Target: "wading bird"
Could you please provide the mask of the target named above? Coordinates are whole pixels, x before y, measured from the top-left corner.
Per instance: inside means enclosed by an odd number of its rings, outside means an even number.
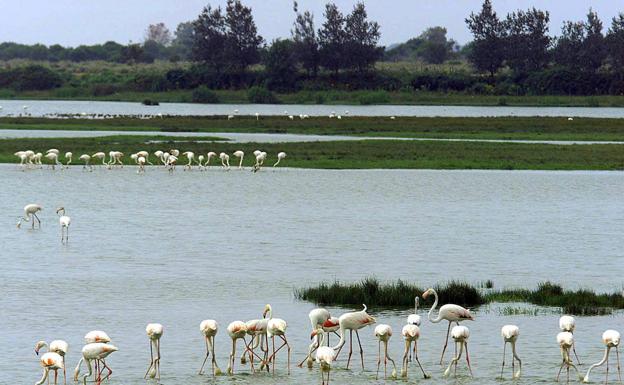
[[[20,165],[23,172],[26,167],[26,164],[28,160],[28,156],[26,153],[26,151],[19,151],[14,153],[14,155],[18,157],[20,160]]]
[[[182,155],[187,157],[188,163],[185,165],[184,170],[186,171],[188,168],[189,172],[192,168],[192,164],[194,160],[195,156],[194,152],[188,151],[187,151],[182,154]]]
[[[150,165],[152,165],[154,164],[150,162],[149,157],[149,152],[144,150],[143,150],[136,153],[138,157],[143,157],[145,158],[145,162]]]
[[[38,341],[35,346],[35,352],[38,356],[42,348],[48,348],[48,352],[54,353],[58,354],[61,358],[62,362],[63,375],[64,379],[64,384],[66,384],[66,376],[65,361],[65,357],[68,351],[69,346],[67,342],[62,340],[53,340],[49,345],[44,341]],[[56,382],[56,370],[55,372],[55,384]]]
[[[438,293],[433,289],[431,288],[423,293],[422,297],[425,299],[432,294],[434,295],[434,302],[428,314],[429,321],[433,323],[438,323],[444,320],[448,321],[448,327],[444,345],[440,360],[440,365],[442,365],[443,358],[448,344],[449,333],[450,333],[452,323],[454,322],[459,326],[459,321],[470,320],[474,320],[474,318],[470,311],[458,305],[450,304],[443,305],[439,310],[437,318],[433,319],[433,312],[438,304]]]
[[[72,161],[73,153],[71,152],[66,152],[65,154],[65,158],[66,162],[65,167],[68,168]]]
[[[287,157],[285,156],[287,156],[285,152],[279,152],[277,155],[278,160],[277,161],[273,166],[274,167],[276,167],[280,162],[281,161]]]
[[[365,327],[373,324],[376,322],[375,318],[368,314],[366,304],[363,305],[363,310],[356,312],[351,312],[343,314],[339,317],[340,335],[340,342],[333,348],[336,352],[343,347],[346,341],[345,334],[347,329],[350,334],[350,346],[347,364],[347,369],[349,368],[353,347],[353,341],[352,337],[354,330],[357,338],[360,351],[362,369],[364,369],[364,364],[363,351],[360,340],[358,330]]]
[[[402,363],[402,367],[401,376],[406,378],[408,373],[408,357],[411,353],[411,346],[413,343],[413,356],[420,368],[422,372],[425,379],[430,378],[430,375],[425,372],[419,360],[418,356],[417,343],[420,336],[420,331],[419,326],[412,324],[408,324],[403,327],[402,331],[402,335],[404,339],[405,343],[405,349],[403,358]]]
[[[571,316],[567,315],[565,315],[560,317],[559,322],[559,327],[561,331],[568,332],[572,334],[574,334],[575,326],[575,318]],[[575,349],[575,345],[573,344],[572,346],[572,350],[577,361],[578,366],[579,365],[581,364],[578,356]]]
[[[312,331],[311,338],[312,336],[313,340],[309,346],[308,353],[304,359],[296,366],[302,367],[303,363],[307,361],[308,367],[311,368],[313,364],[312,354],[319,346],[319,337],[315,333],[316,329],[322,328],[323,324],[331,318],[329,311],[323,308],[316,308],[311,310],[308,315],[311,323]]]
[[[272,354],[266,362],[267,364],[272,362],[272,372],[275,373],[275,365],[276,355],[285,345],[287,348],[287,362],[288,374],[290,374],[290,364],[291,348],[287,340],[285,333],[287,328],[287,324],[285,320],[278,318],[273,318],[272,313],[272,309],[270,305],[267,305],[263,317],[268,318],[267,329],[267,336],[271,338],[272,342]],[[275,337],[277,336],[283,341],[276,351],[275,344]]]
[[[146,158],[142,156],[139,156],[137,160],[137,165],[138,163],[139,168],[137,171],[137,173],[143,173],[145,172],[145,168]]]
[[[466,360],[470,375],[472,378],[473,374],[471,368],[467,344],[470,334],[469,329],[465,326],[462,325],[458,326],[454,326],[451,332],[451,336],[456,344],[456,351],[458,351],[457,355],[453,358],[442,376],[447,377],[450,373],[450,371],[453,366],[455,367],[455,374],[456,376],[457,366],[458,362],[462,355],[464,348],[466,351]]]
[[[40,364],[43,369],[43,377],[34,385],[40,385],[44,383],[48,378],[50,369],[54,371],[54,385],[57,385],[58,371],[60,369],[64,369],[63,358],[59,354],[51,352],[47,352],[41,356],[40,360]]]
[[[163,325],[156,323],[149,323],[146,328],[146,333],[150,341],[150,364],[148,368],[144,377],[145,379],[149,375],[150,378],[160,379],[160,361],[161,357],[160,350],[160,339],[163,334]]]
[[[417,295],[415,298],[415,304],[414,313],[409,315],[408,316],[407,320],[407,324],[419,326],[421,325],[421,316],[419,315],[418,314],[419,298]]]
[[[206,170],[205,169],[204,162],[205,158],[204,155],[199,155],[197,160],[198,168],[202,171]]]
[[[322,385],[328,385],[329,381],[331,366],[336,357],[336,352],[333,348],[326,346],[322,346],[323,344],[324,334],[322,329],[318,329],[316,333],[319,337],[319,347],[316,352],[315,359],[319,363],[322,381]],[[327,379],[325,379],[325,372],[327,375]]]
[[[562,357],[562,362],[559,371],[557,375],[556,380],[558,383],[560,376],[561,372],[565,365],[567,372],[567,382],[569,382],[569,377],[570,367],[574,368],[580,380],[584,380],[582,376],[579,372],[577,368],[573,363],[570,356],[570,351],[574,345],[574,338],[572,333],[567,331],[558,333],[556,338],[559,345]]]
[[[207,154],[207,158],[205,163],[205,167],[209,167],[209,164],[212,158],[217,156],[218,155],[214,152],[208,152]]]
[[[90,155],[86,154],[82,154],[79,158],[80,160],[84,162],[83,169],[83,170],[87,170],[92,171],[92,167],[90,163],[91,157]]]
[[[203,374],[203,369],[211,353],[212,355],[211,361],[212,367],[212,372],[213,376],[220,375],[221,371],[216,361],[214,345],[216,335],[218,331],[218,323],[214,320],[205,320],[200,323],[200,330],[205,339],[206,347],[206,355],[198,374]]]
[[[512,353],[512,378],[516,379],[520,377],[521,373],[522,366],[522,362],[518,356],[516,352],[516,342],[519,336],[519,327],[515,325],[504,325],[501,330],[501,335],[504,341],[504,347],[502,364],[501,371],[501,379],[503,378],[503,374],[505,363],[506,347],[508,343],[511,345]],[[517,372],[515,372],[515,360],[518,360],[519,368]]]
[[[380,324],[375,327],[374,332],[375,337],[378,339],[378,353],[377,368],[376,379],[378,379],[378,375],[380,366],[382,353],[381,350],[381,345],[384,344],[384,350],[383,354],[384,360],[384,378],[387,378],[387,362],[389,359],[392,363],[394,368],[390,376],[394,379],[397,375],[395,362],[388,354],[388,342],[392,334],[392,329],[389,325],[385,324]]]
[[[225,170],[229,170],[230,168],[229,159],[229,155],[223,152],[222,151],[219,155],[220,160],[221,158],[221,163],[223,167]]]
[[[110,151],[109,154],[109,160],[108,167],[109,169],[116,165],[120,165],[121,168],[123,168],[123,164],[122,160],[121,160],[124,155],[122,152],[118,151]]]
[[[239,164],[238,169],[243,169],[242,164],[243,164],[244,152],[240,150],[238,150],[233,153],[233,155],[238,158],[239,158]]]
[[[256,157],[256,163],[255,163],[253,168],[253,172],[255,172],[259,171],[265,160],[266,160],[267,154],[266,152],[260,152]]]
[[[264,318],[267,315],[268,305],[264,309],[262,319],[255,319],[245,322],[247,334],[251,336],[250,342],[246,343],[245,350],[241,356],[241,363],[245,365],[247,355],[249,355],[251,371],[255,372],[253,361],[254,361],[254,357],[258,358],[261,363],[261,371],[268,361],[268,342],[267,333],[268,319]],[[255,353],[255,349],[259,346],[264,356],[262,357]],[[267,367],[266,366],[268,372],[268,365]]]
[[[82,348],[82,356],[77,365],[74,372],[74,381],[77,382],[80,374],[80,368],[83,362],[85,361],[89,372],[83,375],[83,385],[86,385],[87,379],[89,377],[93,374],[92,361],[95,361],[96,366],[95,375],[95,382],[98,384],[110,377],[112,370],[105,363],[104,359],[113,352],[117,351],[119,349],[111,344],[96,342],[98,343],[89,343]],[[104,378],[100,377],[105,367],[109,372]],[[103,367],[98,370],[97,366],[98,362],[102,363]]]
[[[69,230],[70,225],[71,223],[71,219],[69,216],[65,215],[65,207],[61,207],[56,210],[56,214],[59,215],[59,222],[61,230],[61,239],[62,243],[64,243],[68,242]]]
[[[51,166],[54,171],[55,167],[56,166],[61,166],[62,168],[62,163],[59,162],[58,158],[58,154],[54,152],[49,152],[44,156],[52,162],[52,164]]]
[[[41,229],[41,222],[36,213],[43,210],[42,206],[38,204],[28,204],[28,205],[24,206],[24,216],[18,218],[17,228],[20,228],[23,221],[28,222],[30,221],[32,225],[32,229],[36,228],[35,227],[35,223],[36,221]]]
[[[591,365],[586,374],[583,380],[585,383],[589,382],[589,376],[592,370],[597,367],[607,364],[605,382],[605,384],[608,383],[609,367],[609,353],[612,348],[615,348],[616,354],[618,377],[619,382],[622,383],[621,374],[620,363],[618,347],[621,339],[620,333],[614,330],[606,330],[602,335],[602,341],[605,346],[605,352],[602,360],[595,364]]]
[[[91,156],[92,158],[101,160],[103,166],[107,166],[105,159],[106,156],[104,152],[96,152]]]
[[[236,343],[238,339],[242,339],[245,346],[247,344],[245,337],[247,333],[247,329],[245,323],[241,321],[234,321],[229,324],[227,328],[227,332],[229,336],[232,340],[232,348],[231,352],[229,356],[229,361],[228,366],[226,372],[230,375],[234,375],[234,363],[236,356]]]

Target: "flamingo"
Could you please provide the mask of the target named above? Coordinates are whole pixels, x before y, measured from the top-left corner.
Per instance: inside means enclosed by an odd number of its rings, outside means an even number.
[[[42,168],[42,160],[43,154],[40,152],[39,152],[35,154],[33,158],[34,163],[40,167],[38,168]]]
[[[559,326],[560,330],[565,332],[569,332],[574,335],[575,325],[575,318],[571,316],[567,315],[565,315],[559,318]],[[573,343],[572,350],[573,352],[577,361],[577,365],[581,365],[580,361],[575,349],[575,345]]]
[[[263,316],[268,318],[267,327],[267,336],[271,338],[272,342],[272,354],[265,363],[272,362],[272,371],[275,375],[275,365],[276,355],[285,345],[287,348],[287,354],[288,360],[287,362],[288,374],[290,374],[290,364],[291,348],[288,342],[285,334],[287,327],[287,323],[283,319],[277,318],[273,318],[272,313],[272,307],[267,304]],[[275,337],[277,336],[282,340],[282,344],[275,350]]]
[[[78,158],[85,163],[83,166],[83,170],[87,169],[90,171],[92,171],[92,167],[90,164],[91,156],[87,154],[83,154]]]
[[[57,156],[60,155],[60,151],[58,149],[54,148],[53,148],[51,149],[50,149],[46,151],[46,155],[52,153],[56,154]]]
[[[418,315],[419,298],[417,295],[415,298],[415,304],[414,313],[409,315],[408,316],[407,320],[407,324],[419,326],[421,325],[421,319],[420,315]]]
[[[95,361],[96,365],[96,383],[100,383],[112,375],[112,370],[105,364],[104,359],[113,352],[118,351],[117,347],[111,344],[98,342],[94,343],[89,343],[82,348],[82,356],[77,365],[74,372],[74,381],[77,381],[80,374],[80,369],[82,362],[86,362],[89,372],[83,375],[83,385],[86,385],[86,379],[93,374],[92,367],[92,361]],[[102,370],[98,371],[97,366],[97,362],[102,362],[105,368],[110,372],[102,379],[101,376]]]
[[[59,162],[58,158],[58,154],[54,152],[50,152],[45,155],[45,157],[54,163],[51,164],[53,171],[55,168],[55,166],[61,166],[62,168],[62,163]]]
[[[109,169],[117,164],[119,164],[123,169],[123,163],[120,159],[125,155],[121,152],[117,151],[110,151],[109,154],[109,159],[108,167]]]
[[[143,173],[145,172],[145,168],[146,158],[142,156],[139,156],[137,160],[137,164],[139,165],[139,170],[138,168],[137,173]]]
[[[381,346],[383,342],[384,348],[384,378],[387,378],[387,362],[389,359],[392,363],[394,368],[391,374],[391,376],[394,380],[397,376],[395,361],[388,355],[388,342],[392,334],[392,329],[389,325],[385,324],[380,324],[375,327],[374,332],[375,337],[378,339],[378,353],[377,368],[376,379],[378,379],[379,368],[381,361]]]
[[[134,153],[130,155],[131,160],[132,160],[136,163],[134,164],[138,164],[138,159],[139,157],[137,153]]]
[[[62,243],[64,243],[68,242],[69,231],[69,227],[71,223],[71,219],[69,216],[65,215],[65,207],[61,207],[56,210],[56,214],[59,215],[59,222],[61,229],[61,239]]]
[[[71,152],[66,152],[65,154],[65,158],[66,162],[65,167],[68,168],[72,161],[73,153]]]
[[[192,163],[194,160],[195,156],[194,152],[186,151],[188,152],[184,152],[182,155],[187,157],[188,162],[185,166],[184,170],[186,171],[187,169],[190,170],[192,169]]]
[[[452,322],[455,322],[459,327],[459,322],[465,320],[474,320],[474,318],[470,311],[458,305],[450,304],[443,305],[439,310],[437,318],[433,319],[433,312],[437,306],[438,302],[438,294],[432,287],[423,293],[422,297],[425,299],[432,294],[434,295],[434,302],[428,314],[429,321],[433,323],[438,323],[444,320],[448,321],[449,323],[443,349],[440,360],[440,365],[442,365],[442,361],[448,344],[448,340]]]
[[[44,383],[48,378],[50,369],[55,372],[54,379],[54,385],[57,385],[58,369],[64,369],[63,358],[62,356],[56,353],[52,352],[46,352],[40,359],[40,364],[43,369],[43,377],[34,385],[40,385]]]
[[[164,152],[160,150],[158,150],[154,152],[154,156],[155,156],[164,164],[165,164],[165,160],[163,158]]]
[[[18,218],[17,228],[20,228],[22,221],[28,222],[31,221],[32,223],[32,229],[36,228],[35,227],[35,220],[39,224],[39,228],[41,228],[41,222],[37,215],[37,212],[42,211],[43,207],[41,205],[33,203],[28,205],[24,206],[24,216]]]
[[[28,157],[26,153],[26,151],[19,151],[14,153],[15,157],[16,155],[20,160],[20,165],[23,172],[26,166],[26,162],[28,161]]]
[[[217,156],[218,155],[214,152],[208,152],[206,161],[204,165],[205,167],[209,167],[209,164],[212,158]]]
[[[360,340],[358,330],[362,328],[375,323],[376,319],[368,314],[366,304],[363,305],[363,310],[356,312],[350,312],[343,314],[339,317],[340,335],[340,341],[333,349],[337,351],[342,348],[346,341],[345,335],[345,331],[349,329],[350,337],[350,347],[347,365],[347,370],[349,367],[350,361],[352,354],[353,344],[352,335],[354,330],[355,332],[360,350],[362,369],[364,369],[363,351]]]
[[[282,160],[287,156],[285,152],[279,152],[277,155],[278,160],[277,161],[273,166],[274,167],[276,167],[280,162]]]
[[[170,155],[167,157],[167,161],[166,166],[168,167],[168,171],[171,173],[174,171],[178,160],[177,156],[171,155]]]
[[[260,115],[257,111],[254,115],[255,115],[257,122],[259,119]]]
[[[180,153],[179,150],[175,149],[172,149],[168,152],[172,155],[176,157],[179,157]]]
[[[519,334],[519,327],[515,325],[504,325],[501,330],[501,335],[504,340],[504,344],[503,359],[501,371],[501,378],[503,378],[503,372],[505,364],[505,351],[507,343],[511,344],[512,352],[512,377],[515,379],[519,378],[521,373],[522,363],[516,352],[516,342],[518,338]],[[516,359],[519,364],[519,370],[515,373],[515,369],[514,364]]]
[[[228,121],[234,119],[234,115],[231,115],[231,114],[227,116],[227,119]]]
[[[198,166],[201,171],[205,170],[204,162],[205,158],[204,155],[199,155],[198,158],[197,162]]]
[[[268,352],[268,342],[267,333],[268,319],[264,318],[267,315],[268,305],[264,308],[262,319],[254,319],[246,322],[246,328],[247,334],[251,336],[250,341],[246,344],[245,349],[241,357],[241,363],[246,363],[246,356],[248,353],[250,360],[250,364],[252,372],[256,371],[253,364],[253,360],[256,356],[261,362],[261,371],[265,365],[263,364],[267,362]],[[259,345],[265,356],[262,358],[254,352],[255,348]]]
[[[402,363],[402,367],[401,376],[405,378],[407,377],[407,373],[408,357],[412,343],[414,344],[413,350],[414,354],[414,358],[418,364],[422,372],[425,379],[430,378],[430,375],[425,372],[419,360],[417,350],[417,342],[420,336],[420,330],[418,325],[412,324],[408,324],[403,327],[402,331],[402,335],[405,341],[405,349],[403,358]]]
[[[234,321],[229,324],[227,328],[227,332],[229,336],[232,340],[232,348],[231,352],[229,356],[229,361],[228,366],[226,372],[230,375],[234,375],[234,365],[236,350],[236,343],[238,339],[243,339],[244,346],[246,345],[246,341],[245,337],[247,333],[247,328],[245,323],[241,321]]]
[[[462,355],[464,348],[466,351],[466,360],[469,371],[471,377],[473,376],[470,364],[467,342],[470,335],[469,329],[466,326],[460,325],[452,327],[454,328],[451,331],[451,336],[455,342],[456,346],[456,351],[459,347],[457,356],[454,357],[449,364],[449,365],[442,376],[447,377],[450,373],[451,368],[455,365],[455,374],[457,370],[457,364]]]
[[[151,323],[146,326],[146,333],[150,341],[150,365],[147,370],[144,378],[147,378],[148,374],[152,378],[160,379],[160,361],[161,357],[160,350],[160,339],[163,334],[163,325],[156,323]]]
[[[323,324],[331,318],[329,311],[323,308],[315,308],[309,312],[308,316],[312,327],[312,336],[314,340],[309,346],[308,353],[304,359],[298,365],[298,367],[302,367],[303,363],[307,360],[309,368],[311,368],[313,363],[312,358],[312,353],[319,347],[318,341],[319,337],[317,337],[314,333],[318,328],[322,328]]]
[[[322,346],[323,344],[324,334],[322,329],[317,330],[317,335],[320,334],[319,339],[319,347],[316,352],[315,359],[319,363],[322,381],[322,385],[329,384],[329,379],[331,367],[332,362],[336,359],[336,352],[333,348],[326,346]],[[327,373],[327,379],[325,382],[325,377],[324,373]]]
[[[87,333],[84,337],[85,344],[102,343],[107,343],[111,342],[111,339],[106,332],[99,330],[94,330]],[[106,364],[104,359],[98,359],[95,361],[96,377],[100,376],[105,367],[112,374],[112,370]],[[100,361],[104,368],[100,369],[99,368]],[[75,381],[77,381],[77,376],[75,373]]]
[[[65,357],[69,348],[68,342],[61,340],[53,340],[49,345],[44,341],[38,341],[35,346],[35,352],[38,356],[40,351],[44,347],[48,348],[48,352],[54,353],[58,354],[61,358],[62,362],[63,375],[64,379],[64,384],[66,384],[66,380]],[[56,382],[56,370],[55,372],[55,384]]]
[[[225,170],[229,170],[230,168],[229,159],[229,155],[223,152],[222,151],[219,155],[219,157],[221,160],[222,165]]]
[[[602,366],[606,362],[607,366],[605,384],[608,383],[609,365],[609,353],[612,348],[615,348],[617,358],[617,362],[618,378],[620,383],[622,382],[620,368],[619,352],[618,348],[620,341],[621,337],[619,332],[614,330],[606,330],[602,335],[602,341],[605,346],[605,352],[602,360],[597,363],[592,365],[588,370],[586,375],[582,381],[586,383],[589,382],[589,376],[592,370],[596,367]]]
[[[256,163],[255,163],[253,168],[253,172],[255,172],[259,171],[265,160],[266,160],[267,154],[266,152],[260,152],[256,157]]]
[[[569,375],[570,367],[574,368],[580,380],[583,380],[583,376],[579,372],[577,368],[573,363],[570,357],[570,350],[574,345],[574,335],[570,332],[565,331],[557,334],[556,338],[558,343],[560,347],[562,358],[562,362],[556,380],[558,383],[561,372],[565,366],[567,370],[567,382],[569,382]]]
[[[330,317],[321,325],[314,329],[311,335],[312,342],[309,347],[309,358],[307,357],[297,366],[301,367],[303,363],[307,360],[307,364],[310,369],[313,365],[311,358],[312,353],[317,350],[320,345],[317,335],[319,329],[322,332],[327,335],[327,346],[329,346],[329,337],[331,332],[339,336],[337,332],[340,328],[339,323],[339,319],[335,317]],[[342,347],[336,351],[336,356],[341,352]]]
[[[242,165],[244,156],[244,152],[240,150],[238,150],[233,153],[233,155],[238,158],[239,158],[239,164],[238,168],[241,169],[243,169]]]
[[[149,157],[149,152],[144,150],[143,150],[136,153],[138,157],[144,157],[146,162],[150,165],[152,165],[154,164],[150,162]]]
[[[209,319],[201,322],[200,325],[200,330],[205,339],[206,347],[206,355],[198,374],[202,375],[204,366],[210,354],[212,354],[212,360],[211,360],[213,376],[220,375],[221,371],[218,366],[215,355],[214,347],[214,343],[215,337],[218,331],[218,323],[214,320]]]
[[[107,165],[105,161],[105,153],[103,152],[96,152],[90,157],[101,160],[103,166],[105,166]]]

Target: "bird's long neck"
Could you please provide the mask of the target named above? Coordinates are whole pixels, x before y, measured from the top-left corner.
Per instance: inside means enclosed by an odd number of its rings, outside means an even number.
[[[433,312],[436,308],[438,304],[438,297],[437,292],[433,291],[432,290],[434,297],[434,302],[429,312],[428,313],[428,318],[430,322],[435,323],[439,323],[442,319],[438,314],[438,316],[435,320],[433,317]]]
[[[603,357],[601,361],[597,363],[592,365],[588,370],[586,377],[588,380],[590,372],[594,369],[593,368],[601,366],[608,360],[609,350],[610,352],[610,347],[606,347]]]
[[[414,313],[416,314],[418,309],[419,303],[419,298],[417,295],[415,298],[415,308]]]

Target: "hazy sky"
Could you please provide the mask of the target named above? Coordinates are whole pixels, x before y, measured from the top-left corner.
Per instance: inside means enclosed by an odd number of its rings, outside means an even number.
[[[151,23],[164,22],[173,33],[178,23],[194,19],[206,4],[224,5],[226,0],[213,1],[197,0],[3,0],[0,10],[0,41],[12,41],[30,44],[35,43],[71,45],[102,43],[111,40],[122,43],[142,41],[146,26]],[[465,26],[464,19],[470,12],[479,10],[483,0],[365,0],[370,18],[379,22],[382,28],[382,44],[386,45],[404,41],[419,34],[426,27],[438,25],[445,26],[449,32],[449,36],[462,43],[470,40],[470,35]],[[493,0],[495,10],[501,15],[519,8],[525,9],[533,6],[551,12],[550,34],[558,34],[563,20],[583,20],[590,6],[597,11],[607,29],[613,16],[624,11],[624,0],[602,0],[598,1],[580,0]],[[274,38],[289,36],[293,19],[292,0],[243,0],[244,4],[251,6],[260,33],[268,42]],[[299,0],[300,9],[309,9],[314,13],[317,26],[321,24],[325,1],[316,0]],[[334,0],[345,13],[351,9],[356,0]]]

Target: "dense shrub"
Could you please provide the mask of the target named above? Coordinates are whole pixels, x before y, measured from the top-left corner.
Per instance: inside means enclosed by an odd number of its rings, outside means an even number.
[[[219,103],[219,98],[216,93],[205,86],[201,86],[193,90],[192,97],[192,101],[195,103],[205,103],[210,104]]]
[[[63,82],[59,74],[46,67],[39,65],[30,65],[23,67],[18,67],[2,71],[0,71],[0,88],[12,88],[19,91],[38,90],[47,90],[60,87]]]
[[[272,92],[264,87],[258,86],[254,86],[249,89],[247,95],[248,99],[250,103],[263,104],[274,104],[279,103],[279,101]]]
[[[366,92],[359,96],[358,100],[361,105],[365,105],[384,104],[389,102],[390,98],[386,91],[377,91],[375,92]]]

